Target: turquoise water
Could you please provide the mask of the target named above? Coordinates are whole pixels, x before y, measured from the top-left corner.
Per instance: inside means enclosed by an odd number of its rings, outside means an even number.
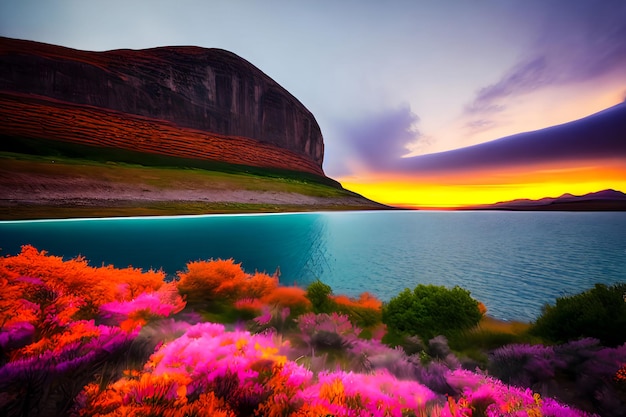
[[[18,253],[21,245],[31,244],[52,254],[68,258],[83,255],[95,266],[110,264],[120,267],[161,268],[171,277],[184,268],[187,261],[215,258],[233,258],[249,271],[259,270],[271,273],[280,268],[282,283],[304,285],[317,278],[332,286],[335,292],[355,296],[364,291],[371,292],[386,301],[402,290],[422,283],[452,286],[457,285],[469,289],[474,297],[485,303],[491,316],[509,320],[533,320],[540,312],[542,306],[560,296],[579,292],[598,283],[626,282],[626,213],[510,212],[465,212],[403,211],[398,212],[346,212],[269,215],[241,215],[16,222],[0,222],[0,247],[4,255]]]

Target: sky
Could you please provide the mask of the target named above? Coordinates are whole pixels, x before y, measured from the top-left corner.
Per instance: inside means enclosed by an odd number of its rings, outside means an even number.
[[[321,128],[325,145],[324,171],[347,188],[384,203],[420,207],[450,207],[468,204],[481,204],[520,198],[554,197],[567,192],[582,194],[608,188],[626,191],[626,152],[621,150],[610,157],[585,158],[585,149],[576,158],[504,163],[460,170],[439,170],[436,175],[405,167],[447,152],[513,135],[559,125],[597,112],[626,101],[626,2],[622,0],[552,0],[412,1],[327,0],[305,1],[275,0],[224,1],[198,0],[160,1],[8,0],[0,0],[0,35],[95,51],[125,48],[138,49],[170,45],[189,45],[230,50],[254,64],[298,98],[315,116]]]

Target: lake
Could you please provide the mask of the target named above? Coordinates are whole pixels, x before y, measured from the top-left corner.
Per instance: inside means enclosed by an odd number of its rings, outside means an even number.
[[[22,244],[30,244],[51,254],[71,258],[82,254],[95,266],[112,264],[118,267],[161,268],[171,277],[184,268],[187,262],[202,259],[233,258],[249,272],[264,271],[271,273],[280,267],[281,283],[305,285],[318,278],[332,287],[335,293],[355,296],[366,290],[386,301],[405,288],[412,288],[421,283],[464,287],[487,306],[489,315],[500,319],[531,321],[537,317],[545,303],[553,303],[556,297],[580,292],[598,283],[626,282],[626,212],[616,212],[382,211],[374,212],[337,212],[249,215],[225,215],[0,222],[0,246],[3,255],[18,253]]]

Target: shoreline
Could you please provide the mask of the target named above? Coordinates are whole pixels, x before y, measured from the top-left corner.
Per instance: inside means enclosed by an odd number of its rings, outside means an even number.
[[[187,215],[241,213],[263,213],[317,211],[374,210],[390,210],[394,208],[373,201],[344,189],[302,180],[298,181],[287,178],[275,178],[243,173],[227,173],[193,169],[134,166],[113,164],[100,164],[89,161],[71,163],[55,160],[20,160],[6,158],[0,170],[0,220],[26,220],[33,219]]]
[[[215,215],[242,215],[265,214],[290,214],[320,212],[367,211],[394,210],[383,208],[368,208],[353,206],[288,206],[284,205],[276,206],[268,206],[264,205],[241,207],[236,204],[230,205],[226,203],[219,206],[205,206],[194,209],[184,209],[178,210],[174,208],[135,207],[131,208],[109,207],[68,207],[64,208],[44,206],[22,206],[17,209],[0,207],[0,222],[13,221],[91,219],[108,218],[167,217]]]
[[[348,197],[340,198],[313,198],[299,195],[287,196],[277,199],[263,200],[263,192],[256,198],[237,199],[232,197],[221,199],[173,199],[169,200],[149,199],[117,199],[73,198],[14,200],[0,200],[0,221],[115,217],[151,217],[222,214],[289,213],[324,211],[366,211],[393,210],[395,208],[376,204],[364,204],[360,199]]]

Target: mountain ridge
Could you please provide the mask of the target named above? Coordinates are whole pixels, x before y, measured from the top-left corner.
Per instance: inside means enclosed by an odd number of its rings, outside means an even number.
[[[545,197],[537,200],[527,199],[518,199],[490,204],[469,206],[458,208],[458,210],[496,210],[543,211],[552,210],[557,211],[561,210],[566,211],[626,211],[626,193],[612,189],[611,188],[578,196],[568,193],[563,194],[558,197]]]

